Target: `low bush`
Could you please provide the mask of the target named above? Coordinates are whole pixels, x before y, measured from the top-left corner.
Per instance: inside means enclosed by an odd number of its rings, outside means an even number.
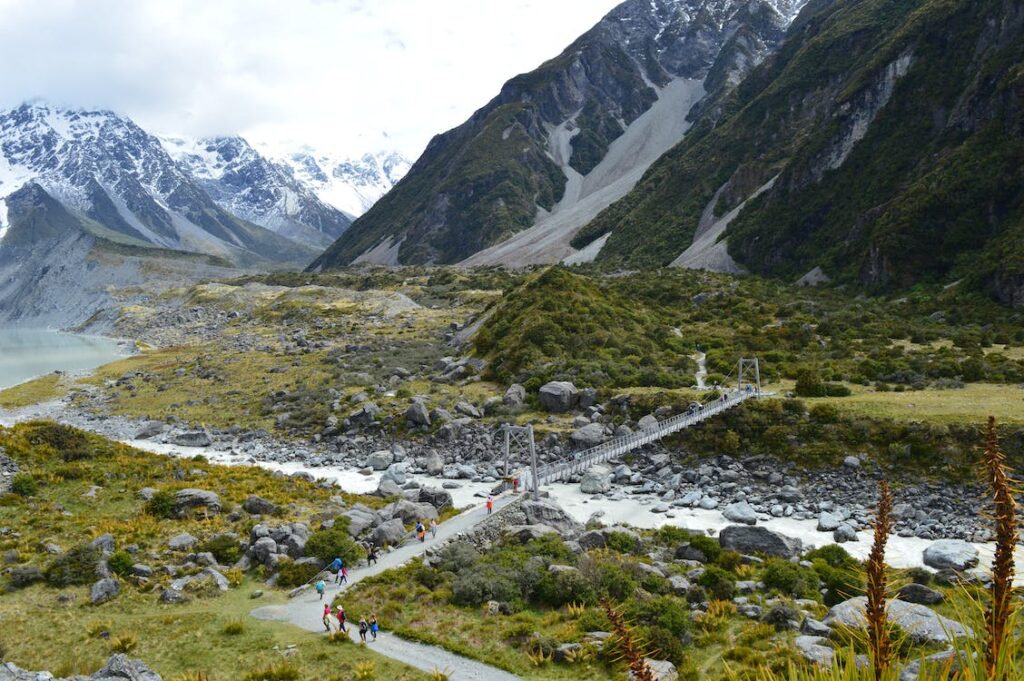
[[[30,423],[27,438],[29,443],[36,446],[45,445],[50,447],[66,462],[91,458],[95,454],[92,445],[88,437],[84,432],[65,425],[49,421]]]
[[[210,552],[220,565],[232,565],[240,559],[242,554],[238,540],[230,535],[226,534],[221,534],[213,537],[199,545],[198,552]]]
[[[107,563],[110,570],[115,574],[122,577],[128,576],[135,561],[130,554],[122,550],[118,550],[109,556]]]
[[[10,491],[15,494],[22,497],[30,497],[35,495],[38,491],[38,484],[35,478],[30,473],[22,472],[17,474],[13,477],[11,482]]]
[[[84,544],[75,547],[55,558],[45,570],[44,575],[47,582],[52,586],[59,587],[90,584],[98,578],[97,569],[102,556],[101,549]]]
[[[279,567],[277,582],[278,586],[285,588],[294,588],[305,584],[314,578],[321,570],[320,565],[309,563],[298,563],[290,561],[285,561]]]
[[[13,590],[24,588],[32,584],[43,580],[44,577],[42,572],[37,566],[28,564],[24,565],[18,565],[11,569],[8,576],[8,587]]]
[[[176,507],[176,502],[174,493],[168,490],[158,490],[153,495],[145,504],[144,509],[146,513],[157,518],[170,519],[175,517]]]
[[[789,561],[777,558],[767,560],[761,579],[767,588],[776,590],[786,595],[799,597],[816,596],[818,576],[813,570],[809,570]]]
[[[714,565],[707,565],[704,572],[698,579],[697,582],[701,587],[705,588],[712,598],[719,600],[730,600],[735,596],[736,582],[736,577],[731,573],[721,568]]]
[[[365,550],[353,540],[348,531],[348,518],[339,517],[332,528],[319,530],[311,534],[305,546],[305,554],[314,556],[326,562],[332,561],[339,556],[347,565],[354,565],[365,557]]]

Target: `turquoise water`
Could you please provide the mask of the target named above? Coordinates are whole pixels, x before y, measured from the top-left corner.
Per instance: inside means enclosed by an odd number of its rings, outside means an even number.
[[[101,337],[80,335],[48,330],[10,329],[0,329],[0,389],[17,384],[37,376],[57,370],[76,371],[91,369],[125,356],[115,341]]]

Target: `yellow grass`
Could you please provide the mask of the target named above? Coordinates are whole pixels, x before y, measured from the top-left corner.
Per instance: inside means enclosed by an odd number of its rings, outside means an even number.
[[[972,383],[962,389],[948,390],[927,390],[902,392],[877,392],[870,388],[853,385],[849,386],[854,392],[852,396],[839,398],[804,398],[808,405],[819,403],[832,403],[842,411],[862,414],[870,417],[926,421],[940,424],[981,422],[990,415],[995,416],[1000,423],[1024,423],[1024,391],[1015,385]]]
[[[63,395],[66,390],[61,376],[54,372],[0,391],[0,407],[7,408],[19,408],[54,399]]]

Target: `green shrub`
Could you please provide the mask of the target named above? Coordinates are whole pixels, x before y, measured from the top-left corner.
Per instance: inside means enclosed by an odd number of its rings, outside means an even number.
[[[122,577],[128,576],[135,561],[130,554],[122,550],[118,550],[109,556],[107,561],[109,569],[115,574]]]
[[[306,555],[314,556],[326,562],[332,562],[334,558],[339,557],[348,565],[354,565],[365,557],[365,550],[353,540],[348,531],[348,519],[343,517],[336,518],[334,527],[313,532],[306,543],[305,550]]]
[[[298,681],[302,678],[298,669],[287,662],[278,662],[262,669],[250,672],[243,677],[243,681]]]
[[[816,595],[818,576],[814,571],[805,569],[794,563],[778,558],[772,558],[767,561],[761,578],[767,588],[777,590],[782,593],[791,596],[802,597],[806,595]]]
[[[232,565],[240,559],[242,554],[238,540],[227,534],[221,534],[213,537],[199,545],[198,552],[210,552],[220,565]]]
[[[98,578],[97,569],[102,556],[101,549],[84,544],[75,547],[55,558],[45,570],[44,575],[47,582],[52,586],[59,587],[90,584]]]
[[[914,567],[907,570],[907,575],[913,583],[927,586],[930,585],[933,580],[933,574],[927,569],[919,567]]]
[[[61,424],[53,422],[37,422],[31,424],[27,437],[28,441],[35,446],[50,446],[65,462],[91,458],[94,454],[93,447],[88,437],[83,431]]]
[[[594,631],[610,631],[611,624],[602,608],[587,607],[577,620],[576,624],[579,630],[584,633]]]
[[[15,475],[12,479],[10,488],[11,492],[22,497],[30,497],[35,495],[38,491],[38,483],[30,473],[22,472]]]
[[[826,395],[825,386],[817,370],[809,368],[805,368],[798,374],[794,390],[795,394],[804,397],[822,397]]]
[[[806,553],[803,558],[808,561],[822,560],[829,565],[833,567],[857,567],[860,563],[841,546],[837,544],[829,544],[818,548],[814,549]]]
[[[686,650],[681,638],[664,627],[654,625],[637,627],[637,635],[644,643],[647,648],[653,651],[657,651],[658,658],[668,660],[678,667],[686,665]]]
[[[322,570],[319,565],[311,563],[298,563],[291,561],[285,561],[279,565],[277,585],[284,588],[292,588],[300,586],[312,580]]]
[[[704,572],[697,581],[700,586],[705,588],[712,598],[719,600],[731,600],[735,594],[736,584],[736,577],[731,573],[721,568],[714,565],[707,565]]]
[[[583,576],[576,570],[566,570],[554,572],[549,571],[541,577],[536,589],[535,599],[541,604],[556,608],[572,603],[580,603],[592,605],[597,601],[595,594],[591,586]]]
[[[742,555],[736,551],[730,550],[721,550],[721,551],[715,560],[715,564],[722,568],[731,572],[735,572],[735,571],[742,561]]]
[[[607,534],[606,547],[610,550],[625,554],[633,554],[638,551],[640,544],[635,536],[626,532],[614,531]]]
[[[717,539],[701,534],[693,534],[690,538],[689,544],[703,553],[709,563],[717,561],[723,551]]]
[[[144,507],[145,512],[150,515],[159,518],[170,519],[175,517],[176,502],[174,493],[168,490],[158,490],[153,495],[146,503]]]
[[[632,622],[660,626],[679,638],[691,631],[690,613],[684,602],[677,598],[670,596],[660,596],[655,598],[639,599],[630,599],[626,609],[627,619]]]

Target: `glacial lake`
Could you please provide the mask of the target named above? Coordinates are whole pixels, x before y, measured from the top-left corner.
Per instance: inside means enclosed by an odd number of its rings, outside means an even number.
[[[38,376],[58,370],[74,372],[92,369],[126,355],[115,341],[102,337],[81,335],[50,330],[12,329],[0,329],[0,390]]]

